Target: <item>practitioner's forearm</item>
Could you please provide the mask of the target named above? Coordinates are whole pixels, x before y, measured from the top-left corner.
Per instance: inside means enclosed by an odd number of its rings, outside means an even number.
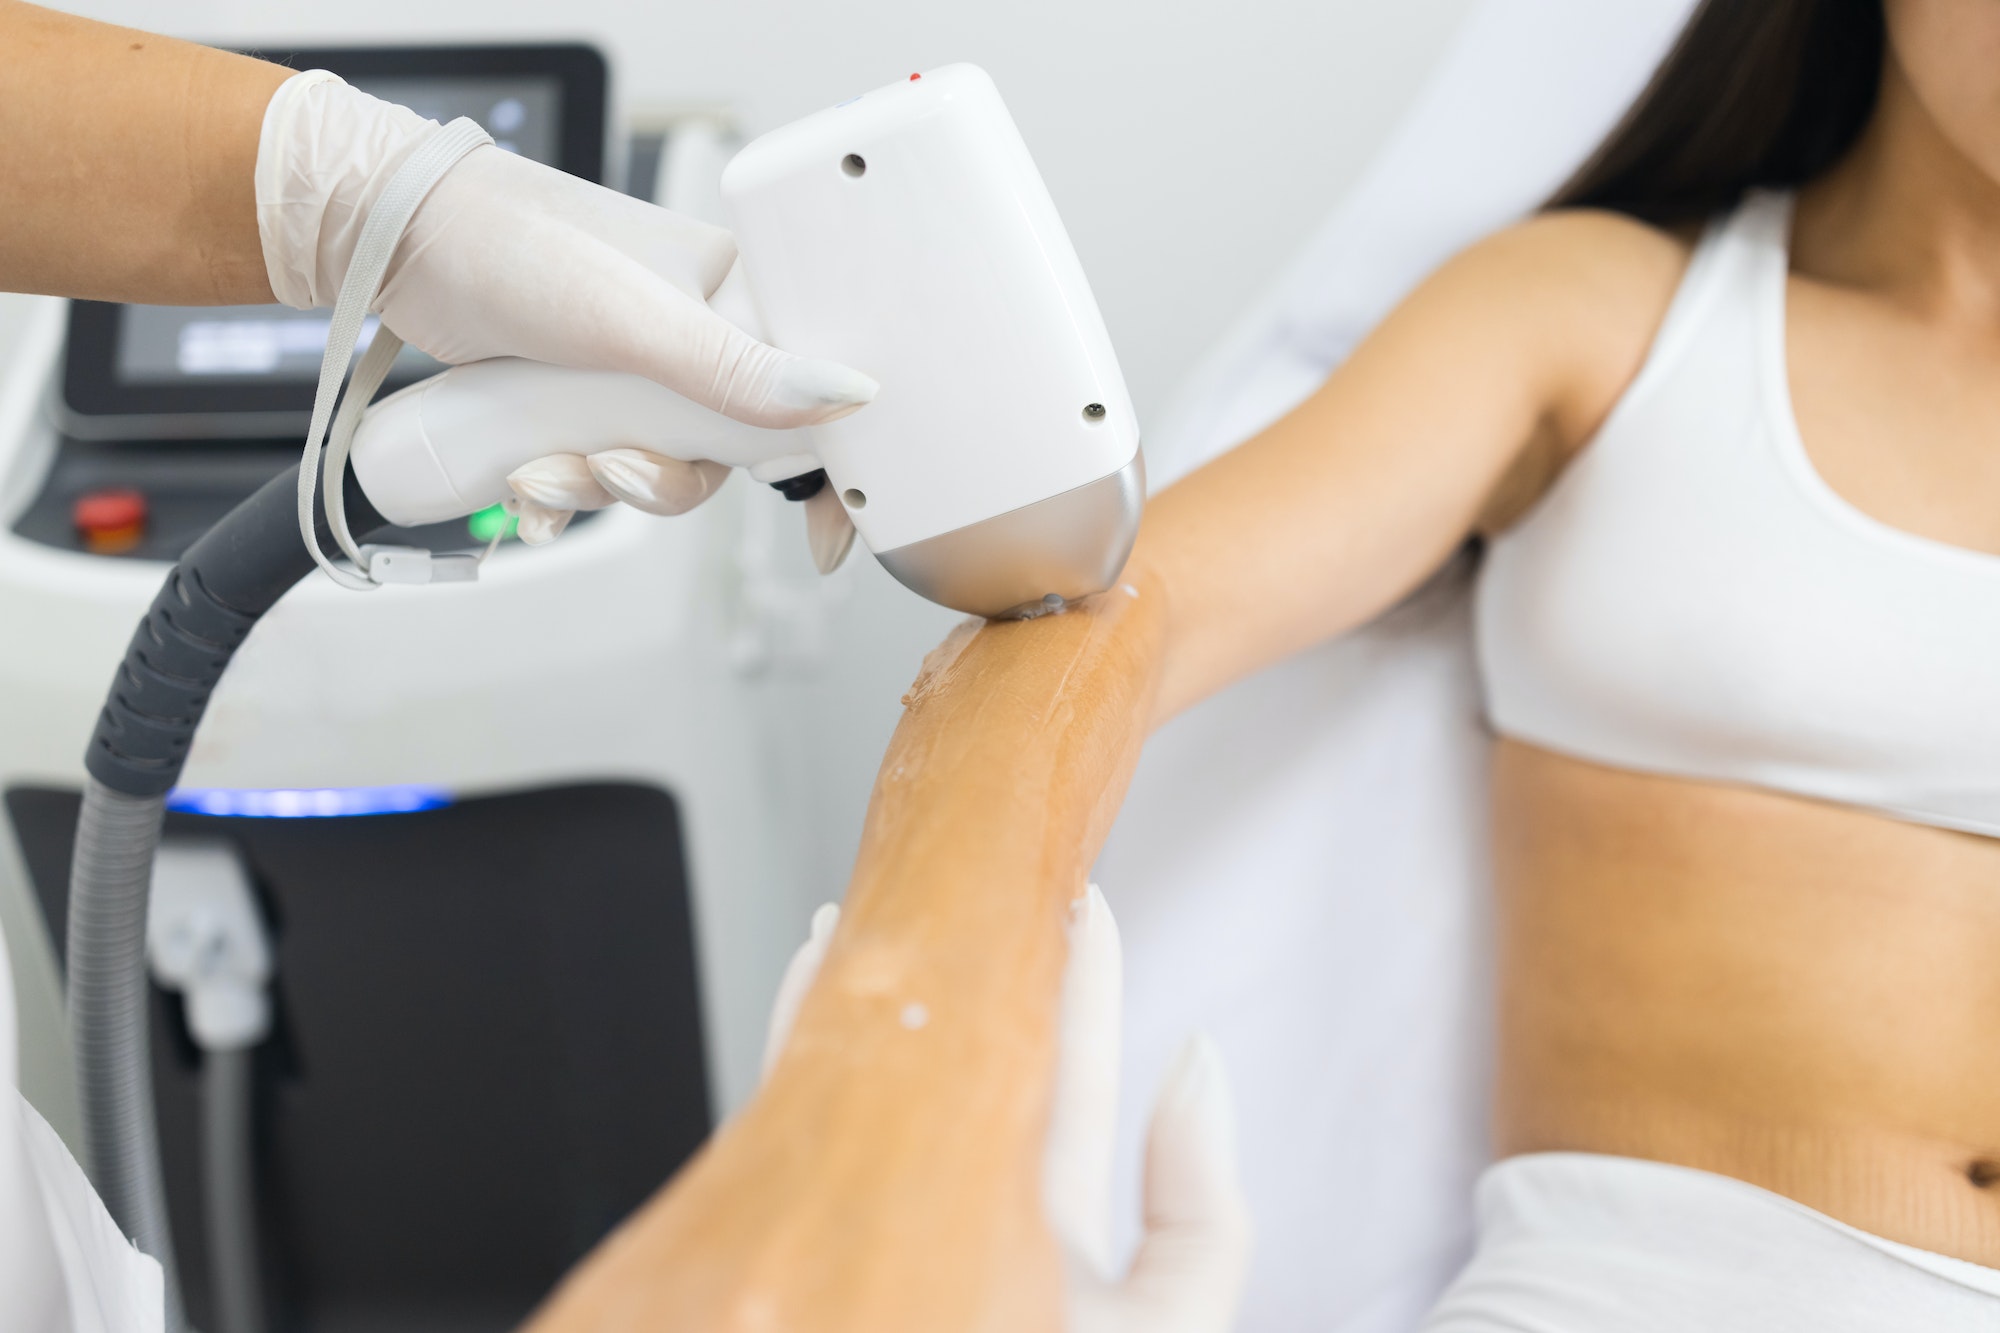
[[[127,301],[210,304],[271,301],[257,227],[253,178],[263,108],[290,71],[269,63],[6,0],[0,0],[0,289]]]
[[[670,1187],[568,1281],[536,1324],[536,1333],[637,1327],[748,1328],[754,1310],[776,1328],[943,1332],[1056,1328],[1061,1323],[1061,1264],[1043,1217],[1041,1167],[1052,1082],[1067,920],[1128,780],[1151,716],[1162,617],[1158,598],[1116,591],[1059,617],[962,629],[928,661],[881,768],[840,926],[779,1063],[758,1099]]]

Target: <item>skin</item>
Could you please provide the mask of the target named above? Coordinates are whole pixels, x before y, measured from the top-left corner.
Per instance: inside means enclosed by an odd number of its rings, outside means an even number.
[[[0,290],[122,301],[198,305],[273,301],[257,230],[253,175],[263,110],[276,88],[294,72],[266,62],[14,2],[0,0],[0,219]]]
[[[1475,532],[1504,532],[1587,445],[1640,366],[1687,262],[1691,242],[1612,215],[1546,215],[1480,244],[1437,273],[1297,412],[1155,500],[1122,591],[1059,618],[962,630],[929,665],[883,765],[843,922],[787,1049],[759,1099],[565,1282],[534,1322],[541,1332],[632,1328],[1021,1329],[1061,1324],[1061,1265],[1041,1219],[1038,1185],[1066,912],[1103,837],[1148,729],[1229,683],[1394,605]],[[1493,761],[1502,987],[1496,1141],[1502,1153],[1572,1148],[1674,1161],[1750,1180],[1890,1239],[2000,1267],[2000,1089],[1989,1038],[2000,1024],[2000,843],[1771,792],[1622,773],[1502,740]],[[1879,111],[1856,151],[1800,195],[1788,305],[1788,372],[1809,457],[1836,492],[1883,523],[2000,556],[2000,77],[2000,5],[1991,0],[1888,0],[1892,50]],[[248,191],[262,102],[284,71],[0,2],[0,42],[33,58],[5,62],[0,183],[0,285],[128,300],[268,300]],[[930,1013],[914,1032],[899,1017],[913,998]]]

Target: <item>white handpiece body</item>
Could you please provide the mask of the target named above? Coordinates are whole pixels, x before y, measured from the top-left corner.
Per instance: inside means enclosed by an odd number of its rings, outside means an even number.
[[[882,386],[874,403],[849,418],[807,430],[775,431],[737,424],[642,379],[511,362],[470,364],[406,389],[371,408],[354,443],[353,465],[364,490],[386,518],[401,523],[440,521],[506,498],[505,475],[536,456],[628,446],[753,468],[766,481],[824,467],[864,541],[899,579],[937,602],[988,615],[1100,591],[1114,581],[1135,535],[1144,486],[1137,423],[1102,320],[1050,197],[991,80],[977,67],[956,64],[869,93],[758,138],[729,163],[722,182],[760,335],[793,353],[841,361],[872,376]]]
[[[596,452],[615,447],[637,447],[675,459],[708,459],[743,468],[811,449],[802,431],[766,429],[733,421],[643,377],[612,372],[574,370],[512,357],[466,364],[401,390],[371,406],[355,438],[352,464],[366,494],[387,519],[404,526],[440,522],[475,512],[511,496],[506,476],[529,460],[552,454]]]

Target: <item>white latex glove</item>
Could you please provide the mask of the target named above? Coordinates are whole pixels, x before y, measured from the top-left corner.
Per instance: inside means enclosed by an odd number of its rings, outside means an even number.
[[[709,497],[729,474],[729,468],[714,462],[685,463],[636,447],[617,447],[585,455],[556,453],[527,463],[506,478],[520,501],[520,537],[533,545],[556,537],[575,511],[597,509],[619,500],[649,513],[668,516],[685,512]],[[809,549],[818,572],[826,575],[839,567],[852,547],[857,532],[830,482],[802,502]]]
[[[1233,1105],[1218,1053],[1210,1039],[1197,1035],[1182,1048],[1155,1099],[1144,1157],[1144,1236],[1122,1280],[1111,1274],[1109,1197],[1116,1111],[1122,957],[1117,928],[1101,891],[1093,884],[1072,913],[1069,960],[1065,973],[1057,1079],[1045,1163],[1044,1190],[1050,1223],[1070,1260],[1069,1333],[1226,1333],[1233,1321],[1250,1250],[1250,1226],[1235,1163]],[[839,907],[826,903],[813,916],[808,941],[793,955],[774,1001],[763,1058],[767,1077],[781,1052],[803,998],[814,981],[838,921]]]
[[[878,387],[868,376],[836,363],[792,356],[750,336],[706,304],[735,262],[730,234],[488,145],[472,151],[443,177],[419,205],[392,259],[374,308],[403,340],[450,364],[510,355],[565,366],[640,374],[725,415],[762,427],[797,427],[836,419],[871,401]],[[409,110],[360,93],[325,71],[307,71],[282,84],[266,109],[255,172],[260,237],[272,290],[282,303],[301,309],[333,305],[371,206],[433,125]],[[615,447],[610,452],[531,463],[522,493],[522,538],[552,539],[574,510],[624,500],[655,513],[680,513],[714,492],[726,470]]]

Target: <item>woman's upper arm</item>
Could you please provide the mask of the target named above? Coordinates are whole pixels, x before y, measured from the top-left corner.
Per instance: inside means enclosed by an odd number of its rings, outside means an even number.
[[[1490,238],[1444,265],[1383,322],[1310,399],[1266,431],[1166,490],[1150,504],[1132,567],[1134,578],[1158,587],[1169,599],[1169,638],[1158,716],[1164,718],[1255,669],[1371,618],[1421,583],[1478,527],[1498,494],[1523,507],[1595,429],[1640,366],[1686,262],[1685,244],[1633,221],[1600,212],[1545,215]]]

